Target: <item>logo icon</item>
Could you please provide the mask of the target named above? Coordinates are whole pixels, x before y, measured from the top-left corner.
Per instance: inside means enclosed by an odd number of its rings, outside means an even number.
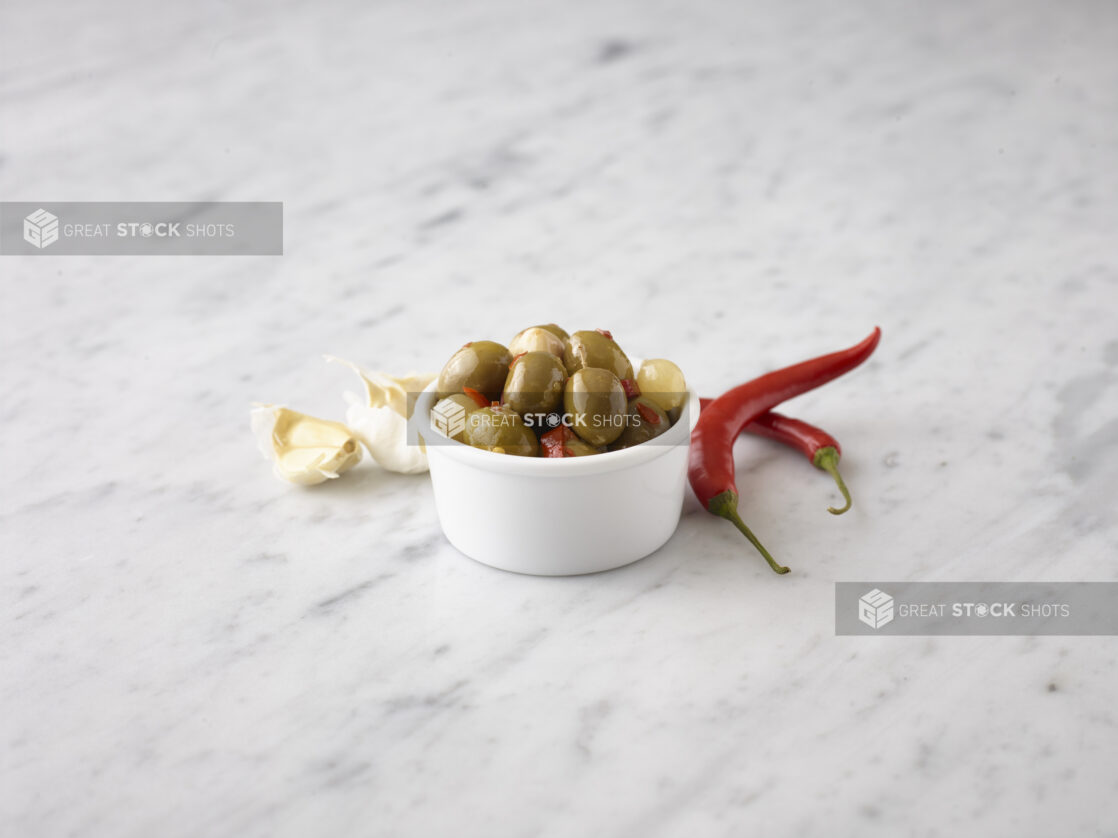
[[[40,249],[45,248],[59,239],[58,226],[58,217],[41,208],[25,217],[23,228],[23,236],[25,241]]]
[[[447,437],[452,437],[464,430],[466,413],[464,407],[452,401],[445,401],[431,410],[431,418],[432,424],[436,431]]]
[[[877,629],[891,622],[894,617],[894,601],[892,597],[879,589],[875,588],[861,597],[858,603],[858,614],[859,620],[872,628]]]

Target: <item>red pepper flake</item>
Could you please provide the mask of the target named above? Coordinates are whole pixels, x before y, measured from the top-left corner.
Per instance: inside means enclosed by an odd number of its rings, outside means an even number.
[[[465,343],[462,348],[467,348],[471,346],[473,342],[471,341],[466,343]]]
[[[509,369],[511,370],[518,360],[528,352],[521,352],[515,356],[512,360],[509,365]]]
[[[626,394],[626,399],[632,399],[641,395],[641,392],[635,379],[625,378],[620,382]]]
[[[481,408],[489,406],[489,401],[484,394],[473,388],[467,387],[463,387],[463,392],[468,396]]]
[[[501,407],[501,403],[498,399],[497,401],[492,401],[489,406],[492,408],[497,408]]]
[[[543,434],[540,439],[544,457],[553,458],[560,458],[573,456],[572,452],[564,444],[575,436],[572,430],[563,424],[557,428]]]
[[[651,408],[647,405],[639,402],[636,405],[637,410],[643,419],[653,425],[657,425],[661,423],[661,417]]]
[[[599,329],[594,330],[609,340],[613,340],[612,334],[609,330]]]

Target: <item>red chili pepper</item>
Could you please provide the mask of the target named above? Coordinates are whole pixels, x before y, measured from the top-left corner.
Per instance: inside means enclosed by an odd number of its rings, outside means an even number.
[[[565,443],[574,437],[573,431],[565,425],[560,426],[541,435],[540,440],[544,458],[561,458],[571,456],[570,450],[566,448]]]
[[[645,404],[638,402],[636,406],[639,413],[643,419],[653,425],[657,425],[661,423],[660,416],[651,408]]]
[[[848,511],[852,505],[851,495],[838,469],[838,464],[841,457],[841,447],[836,439],[825,431],[804,421],[772,411],[768,411],[746,426],[743,432],[775,440],[804,454],[813,465],[829,473],[833,478],[845,501],[845,505],[840,508],[828,507],[829,512],[838,515]],[[713,399],[700,398],[701,409],[705,409]]]
[[[462,390],[465,394],[475,401],[479,408],[482,408],[490,406],[490,402],[484,394],[473,388],[463,386]]]
[[[626,399],[632,399],[641,395],[641,392],[637,383],[634,379],[627,378],[619,380],[626,394]]]
[[[518,360],[528,352],[521,352],[513,357],[513,358],[509,365],[509,369],[511,370]]]
[[[597,332],[609,340],[613,339],[612,333],[608,330],[600,329],[595,329],[596,333]]]
[[[822,385],[855,368],[871,356],[880,338],[880,329],[875,327],[874,332],[857,345],[766,374],[732,389],[709,404],[701,413],[692,435],[689,459],[689,481],[698,499],[705,509],[732,522],[759,551],[776,573],[787,573],[789,569],[777,563],[742,520],[737,510],[738,492],[734,480],[733,442],[739,433],[751,422],[780,403]]]

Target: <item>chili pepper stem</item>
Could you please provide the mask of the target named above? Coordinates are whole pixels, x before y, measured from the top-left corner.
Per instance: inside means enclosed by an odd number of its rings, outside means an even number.
[[[831,474],[845,501],[845,505],[840,508],[828,507],[828,511],[835,515],[843,514],[852,507],[852,499],[850,493],[841,475],[838,470],[839,454],[836,448],[832,446],[826,446],[819,449],[813,457],[813,465]]]
[[[775,573],[786,574],[790,569],[777,563],[740,517],[737,507],[738,501],[737,493],[731,490],[726,490],[712,497],[707,507],[708,511],[731,522],[750,542],[762,555]]]

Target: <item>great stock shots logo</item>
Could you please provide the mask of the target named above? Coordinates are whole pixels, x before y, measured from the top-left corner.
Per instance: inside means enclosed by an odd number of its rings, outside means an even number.
[[[1001,636],[1118,636],[1118,582],[914,582],[896,581],[878,582],[863,580],[835,583],[835,626],[837,635],[889,636],[974,635]]]
[[[42,249],[47,247],[59,239],[59,218],[44,209],[40,208],[25,217],[23,225],[23,236],[24,240],[37,248]]]
[[[894,619],[894,601],[892,597],[879,589],[875,588],[860,598],[858,602],[858,617],[861,622],[875,629],[882,627]]]
[[[32,256],[114,255],[283,255],[283,202],[18,202],[0,201],[0,255]]]
[[[436,431],[449,438],[454,437],[465,429],[466,421],[466,412],[464,407],[450,400],[445,400],[437,405],[431,412],[431,418],[432,424]]]

